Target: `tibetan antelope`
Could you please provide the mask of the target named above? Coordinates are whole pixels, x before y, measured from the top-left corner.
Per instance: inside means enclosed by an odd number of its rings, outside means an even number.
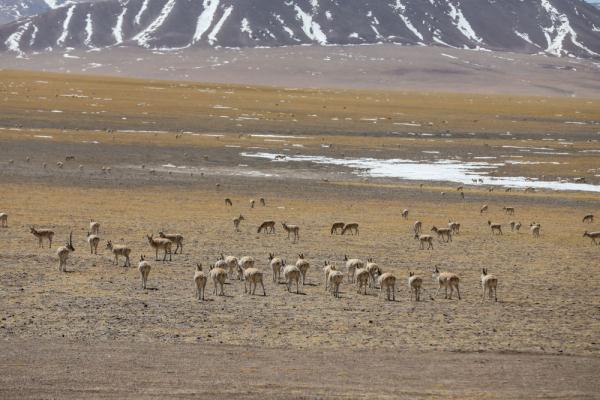
[[[583,237],[589,237],[594,244],[598,244],[597,239],[600,239],[600,231],[590,232],[589,232],[586,230],[583,235]]]
[[[310,267],[310,263],[305,259],[304,253],[300,253],[298,256],[298,260],[297,260],[295,265],[300,271],[302,280],[302,284],[305,285],[305,281],[307,273]]]
[[[231,199],[229,198],[225,198],[225,205],[227,206],[231,206],[233,205]]]
[[[494,299],[497,303],[497,288],[498,282],[497,278],[493,275],[488,273],[486,268],[482,268],[481,282],[483,294],[482,295],[482,301],[486,301],[485,300],[486,291],[490,299]]]
[[[488,205],[483,205],[480,209],[480,214],[484,214],[483,213],[488,211]]]
[[[330,231],[330,235],[337,234],[338,234],[338,230],[339,232],[343,231],[345,224],[342,222],[336,222],[334,223],[333,223]]]
[[[296,285],[296,294],[299,294],[299,284],[301,276],[301,272],[300,272],[299,268],[294,265],[286,265],[285,260],[284,260],[282,265],[283,269],[284,278],[286,283],[287,291],[291,293],[291,288],[294,281]]]
[[[530,230],[531,232],[534,237],[539,237],[540,234],[541,224],[533,222],[533,223],[530,224]]]
[[[404,219],[408,219],[409,211],[408,209],[404,209],[401,214],[402,218]]]
[[[409,272],[408,284],[410,292],[411,292],[411,302],[414,294],[415,300],[415,301],[419,302],[422,288],[423,279],[419,276],[415,275],[413,272]]]
[[[214,295],[225,296],[224,291],[224,285],[227,278],[227,273],[224,269],[214,266],[210,266],[209,276],[213,282],[214,288],[214,292],[213,290]],[[217,290],[218,286],[220,289],[219,291]]]
[[[592,214],[588,214],[584,216],[582,222],[585,223],[593,223],[594,221],[594,215]]]
[[[396,283],[396,278],[391,273],[387,272],[382,274],[378,279],[380,289],[379,298],[385,289],[386,293],[386,300],[391,301],[395,301]]]
[[[202,269],[202,264],[196,263],[196,269],[194,275],[194,281],[196,288],[196,299],[204,301],[205,288],[208,278]]]
[[[100,225],[100,223],[93,220],[90,220],[90,233],[94,235],[99,235]]]
[[[225,257],[221,252],[221,259],[225,262],[227,273],[228,271],[228,277],[229,279],[233,279],[235,273],[238,266],[238,261],[237,257],[233,256],[229,256]]]
[[[329,278],[330,274],[334,271],[336,271],[336,269],[335,265],[331,265],[328,261],[324,261],[323,271],[325,279],[325,290],[327,291],[329,287]]]
[[[263,229],[266,234],[275,234],[275,221],[270,220],[268,221],[264,221],[258,228],[257,233],[261,233],[262,230],[263,232]]]
[[[160,238],[165,238],[169,240],[176,245],[176,250],[175,248],[174,254],[177,254],[178,249],[182,254],[183,244],[184,237],[180,234],[175,234],[163,233],[161,230],[159,233]]]
[[[239,232],[240,231],[239,227],[241,222],[242,221],[246,219],[240,213],[239,217],[235,218],[234,217],[233,223],[235,231]]]
[[[100,238],[98,235],[87,232],[86,238],[89,244],[90,248],[90,254],[96,254],[97,256],[97,252],[98,246],[100,242]]]
[[[503,207],[503,211],[504,210],[506,214],[510,215],[514,215],[515,213],[515,208],[513,207]]]
[[[502,234],[501,224],[496,223],[492,223],[489,219],[488,221],[488,225],[490,226],[492,234],[496,233],[497,234],[502,235],[503,233]]]
[[[336,270],[332,270],[334,271],[331,271],[328,277],[329,285],[330,288],[334,296],[334,297],[339,298],[340,296],[340,291],[339,291],[341,283],[343,282],[343,277],[344,277],[342,272]]]
[[[263,273],[256,268],[249,268],[244,271],[244,285],[245,293],[248,293],[254,296],[257,285],[260,284],[262,288],[263,292],[263,296],[266,296],[266,292],[264,286],[263,277]],[[248,283],[249,287],[246,287]]]
[[[58,248],[56,253],[59,259],[59,271],[66,272],[66,266],[68,257],[70,253],[76,251],[72,244],[72,232],[70,232],[69,238],[65,245]]]
[[[269,253],[269,265],[271,266],[273,274],[272,279],[274,283],[279,283],[281,275],[281,271],[283,268],[283,260],[279,257],[275,257],[273,253]]]
[[[34,227],[30,227],[30,231],[38,240],[38,247],[44,248],[43,247],[43,240],[44,238],[48,240],[50,249],[52,244],[54,233],[55,232],[49,229],[35,229]]]
[[[427,243],[427,249],[432,249],[433,251],[433,237],[430,235],[423,235],[415,234],[414,238],[419,240],[420,244],[420,248],[421,250],[425,249],[425,243]]]
[[[459,234],[460,232],[460,230],[461,224],[457,222],[449,220],[448,224],[448,228],[450,229],[452,234]]]
[[[356,223],[349,223],[351,224],[346,224],[342,230],[341,234],[344,235],[348,232],[353,235],[355,235],[353,234],[359,235],[359,225]]]
[[[142,285],[142,289],[147,289],[147,281],[151,268],[151,264],[146,261],[145,260],[145,256],[141,254],[140,258],[140,262],[138,264],[138,270],[140,273],[141,281]]]
[[[381,269],[378,264],[374,262],[372,258],[368,258],[367,261],[365,268],[368,272],[370,276],[370,280],[369,285],[370,287],[375,288],[377,287],[378,278],[380,277],[382,273]]]
[[[0,227],[5,228],[8,226],[8,222],[7,224],[8,218],[8,214],[4,213],[0,213]]]
[[[414,224],[413,227],[413,232],[417,235],[421,233],[422,229],[422,222],[417,220]]]
[[[259,200],[260,205],[264,207],[266,207],[266,203],[265,199],[261,197]]]
[[[295,225],[289,225],[285,222],[282,222],[282,226],[287,233],[288,234],[287,238],[290,239],[290,234],[293,234],[293,241],[294,243],[298,241],[299,239],[299,226]]]
[[[146,235],[149,243],[152,248],[155,249],[155,261],[159,261],[158,254],[159,249],[164,250],[164,256],[162,262],[166,261],[167,253],[169,256],[169,261],[172,261],[171,254],[172,256],[172,243],[169,239],[163,238],[154,238],[153,235]]]
[[[250,200],[250,208],[253,209],[255,205],[255,200],[251,199],[253,200]]]
[[[349,283],[354,283],[355,279],[355,274],[358,269],[364,268],[365,265],[363,261],[359,259],[353,258],[355,259],[349,259],[347,255],[345,255],[344,260],[346,263],[347,278]]]
[[[370,276],[367,270],[363,268],[360,268],[356,270],[355,276],[356,284],[358,289],[358,293],[361,293],[362,290],[364,295],[366,295]],[[363,290],[364,287],[364,292]]]
[[[108,239],[106,248],[112,252],[114,256],[113,264],[118,266],[118,260],[119,256],[123,256],[125,259],[124,267],[131,266],[129,257],[131,252],[131,249],[123,245],[113,245],[112,241]]]
[[[436,299],[441,288],[444,287],[445,291],[445,299],[451,299],[455,288],[458,295],[458,299],[461,299],[459,288],[459,278],[456,274],[448,272],[440,272],[436,265],[432,274],[433,279],[437,281],[439,285],[435,295]],[[450,295],[448,298],[448,288],[450,288]]]
[[[451,242],[452,240],[452,230],[449,228],[438,228],[434,225],[431,229],[431,231],[436,233],[438,235],[438,239],[440,239],[445,242]]]

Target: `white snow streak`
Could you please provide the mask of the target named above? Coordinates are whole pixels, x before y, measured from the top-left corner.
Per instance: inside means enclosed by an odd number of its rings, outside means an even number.
[[[122,31],[124,17],[127,11],[127,7],[123,7],[123,11],[122,12],[117,18],[116,24],[113,29],[112,32],[115,39],[115,44],[119,44],[123,42],[123,29]]]
[[[33,31],[30,38],[29,45],[32,46],[34,45],[37,34],[39,30],[37,26],[35,25],[33,25]]]
[[[298,5],[294,5],[295,10],[297,14],[297,19],[301,20],[302,24],[302,28],[307,37],[312,40],[317,42],[322,45],[327,44],[327,38],[321,29],[320,25],[317,22],[313,21],[312,15],[309,14],[303,11]]]
[[[67,10],[67,14],[64,21],[63,22],[63,31],[58,39],[56,43],[58,46],[63,45],[69,33],[69,26],[76,6],[74,5]]]
[[[204,8],[198,19],[195,32],[191,43],[195,43],[199,41],[207,30],[209,29],[212,23],[217,9],[219,5],[219,0],[203,0],[203,6]]]
[[[249,22],[247,18],[243,18],[241,22],[241,31],[248,34],[250,38],[253,38],[253,33],[251,28],[250,27]]]
[[[219,33],[223,25],[226,20],[230,15],[233,10],[233,6],[229,6],[224,12],[222,16],[208,36],[208,40],[211,45],[212,45],[216,42],[218,33]]]
[[[140,9],[134,18],[134,21],[136,25],[139,25],[140,23],[141,17],[147,8],[149,3],[149,0],[144,0],[144,1],[141,6]]]
[[[28,22],[20,27],[19,29],[12,34],[6,39],[5,44],[9,51],[13,51],[18,53],[20,57],[23,53],[20,48],[20,43],[22,36],[27,30],[31,24],[31,22]]]
[[[84,45],[88,47],[90,47],[92,42],[93,29],[92,22],[91,13],[88,13],[86,17],[86,25],[85,27],[86,37],[84,40]]]
[[[406,7],[404,4],[402,4],[401,0],[396,0],[396,4],[392,7],[397,11],[399,16],[402,20],[407,28],[420,40],[424,40],[422,35],[416,28],[412,23],[409,18],[407,18],[404,14]]]
[[[482,39],[475,33],[467,19],[464,16],[461,9],[457,9],[452,3],[448,3],[450,10],[449,16],[451,17],[453,23],[464,36],[471,40],[481,43]]]
[[[542,28],[547,41],[548,46],[546,52],[560,57],[564,53],[568,54],[568,51],[563,49],[564,43],[567,37],[570,36],[571,42],[577,47],[585,51],[591,55],[597,56],[599,55],[579,42],[578,42],[576,33],[571,26],[568,18],[565,14],[561,14],[550,2],[549,0],[541,0],[541,5],[548,14],[552,22],[551,26]],[[551,34],[555,34],[554,38]]]
[[[521,32],[515,31],[515,34],[521,38],[525,41],[537,47],[541,47],[532,41],[527,33],[523,33]]]
[[[138,44],[144,47],[149,47],[148,42],[151,38],[152,33],[156,31],[164,22],[169,15],[175,5],[176,0],[169,0],[164,6],[159,15],[151,24],[142,31],[136,35],[133,39],[138,42]]]

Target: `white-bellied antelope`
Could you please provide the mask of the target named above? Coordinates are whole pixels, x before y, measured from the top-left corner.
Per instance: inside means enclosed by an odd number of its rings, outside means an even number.
[[[76,251],[72,244],[72,233],[71,231],[68,240],[65,245],[58,248],[56,253],[58,257],[59,261],[59,271],[66,272],[66,266],[68,257],[70,253]]]
[[[113,245],[112,241],[108,239],[106,248],[112,252],[114,256],[113,264],[118,266],[118,261],[120,255],[125,258],[124,268],[125,267],[131,266],[130,261],[130,257],[131,249],[123,245]]]
[[[171,248],[172,250],[172,243],[170,239],[164,238],[154,238],[153,235],[146,235],[149,243],[152,248],[155,249],[155,261],[158,261],[158,252],[161,248],[164,252],[163,262],[166,261],[167,254],[169,256],[169,261],[173,261],[171,256],[172,254]]]
[[[349,223],[351,224],[346,224],[342,230],[341,234],[344,235],[348,232],[353,235],[355,235],[353,234],[359,235],[359,224],[355,223]]]
[[[50,249],[52,244],[54,233],[55,232],[49,229],[35,229],[34,227],[30,227],[30,231],[38,240],[38,247],[44,248],[43,247],[43,240],[44,238],[48,240]]]

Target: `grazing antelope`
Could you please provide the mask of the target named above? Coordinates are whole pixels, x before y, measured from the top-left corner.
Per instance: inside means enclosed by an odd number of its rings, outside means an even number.
[[[456,289],[458,295],[458,299],[461,299],[459,288],[459,278],[456,274],[448,272],[440,272],[436,266],[432,274],[433,279],[437,281],[439,285],[438,289],[436,292],[435,297],[437,297],[441,288],[444,287],[445,291],[445,299],[452,299],[454,289]],[[450,288],[450,295],[448,298],[448,288]]]
[[[260,205],[264,207],[266,206],[266,202],[264,198],[261,197],[259,200],[259,203],[262,204]]]
[[[283,260],[279,257],[275,257],[273,253],[269,253],[269,258],[268,256],[270,266],[271,266],[273,274],[272,279],[274,283],[279,283],[281,274],[281,270],[283,269]]]
[[[146,261],[145,260],[145,256],[141,254],[140,258],[140,262],[138,264],[138,270],[140,273],[142,285],[142,289],[147,289],[147,281],[151,268],[151,264]]]
[[[438,235],[438,239],[440,239],[445,242],[451,242],[452,240],[452,230],[449,228],[438,228],[434,225],[431,229],[432,232],[434,232]]]
[[[503,211],[504,210],[506,214],[510,215],[514,215],[515,213],[515,208],[513,207],[503,207]]]
[[[163,233],[161,230],[159,233],[160,238],[165,238],[169,240],[176,245],[176,250],[175,248],[174,254],[177,254],[177,251],[180,250],[180,254],[182,253],[183,245],[183,236],[180,234],[175,234]]]
[[[583,237],[589,237],[594,244],[598,244],[597,239],[600,239],[600,231],[590,232],[589,232],[586,230],[583,235]]]
[[[264,221],[258,228],[257,233],[259,233],[263,230],[264,230],[266,234],[275,234],[275,221],[269,220],[271,221]]]
[[[404,219],[408,219],[409,210],[408,209],[404,209],[401,214],[402,218]]]
[[[488,205],[483,205],[480,210],[480,214],[484,214],[483,213],[488,211]]]
[[[43,247],[43,239],[45,238],[48,240],[49,244],[49,248],[51,248],[53,237],[55,232],[49,229],[40,229],[38,230],[33,227],[30,227],[30,231],[38,240],[38,247],[44,248]]]
[[[263,292],[263,296],[266,296],[266,292],[264,287],[263,278],[263,273],[255,268],[249,268],[244,271],[244,285],[245,293],[249,293],[254,296],[257,285],[260,284],[262,288]],[[249,289],[247,286],[248,283]]]
[[[418,239],[420,243],[420,248],[422,251],[425,247],[425,243],[427,243],[427,249],[433,249],[433,237],[430,235],[423,235],[415,234],[415,239]]]
[[[346,263],[347,278],[350,283],[354,283],[355,275],[355,271],[359,269],[364,268],[365,265],[363,261],[359,259],[353,258],[355,259],[349,259],[347,255],[345,255],[344,260]]]
[[[392,274],[388,272],[389,273],[383,273],[378,279],[380,289],[379,298],[385,289],[386,293],[386,300],[391,301],[395,301],[395,292],[396,278]]]
[[[205,289],[208,278],[202,269],[202,264],[196,263],[196,270],[194,274],[194,280],[196,287],[196,298],[199,300],[205,301],[204,300]]]
[[[90,254],[96,254],[97,256],[97,249],[100,242],[100,237],[96,235],[89,232],[88,232],[86,237],[90,247]]]
[[[526,187],[524,190],[525,193],[531,193],[535,192],[535,189],[532,187]]]
[[[251,199],[253,200],[250,200],[250,208],[253,209],[255,205],[255,200]]]
[[[369,286],[375,289],[378,281],[378,277],[381,276],[382,272],[378,264],[374,262],[372,258],[368,258],[367,263],[365,268],[368,272],[370,276],[370,279]]]
[[[503,233],[502,234],[501,224],[493,223],[489,220],[488,221],[488,225],[490,226],[492,234],[496,233],[497,234],[502,235]]]
[[[90,230],[91,234],[96,235],[100,234],[99,233],[100,227],[100,223],[93,220],[90,220]]]
[[[302,284],[305,285],[305,281],[306,275],[310,267],[310,263],[306,260],[304,255],[305,254],[301,253],[298,256],[298,260],[297,260],[295,265],[300,271],[302,279]]]
[[[287,233],[288,234],[287,238],[289,239],[290,238],[290,234],[293,233],[293,241],[294,243],[298,241],[299,239],[299,226],[295,225],[289,225],[285,222],[282,222],[282,226]]]
[[[535,237],[539,237],[540,234],[541,224],[533,222],[533,223],[530,224],[530,230],[533,236]]]
[[[364,268],[360,268],[356,270],[355,277],[356,282],[358,290],[358,293],[361,293],[361,291],[364,287],[364,290],[363,294],[366,295],[370,276],[368,271]]]
[[[340,296],[340,291],[339,293],[340,286],[343,281],[344,276],[342,272],[336,270],[332,270],[328,277],[329,282],[329,286],[334,296],[334,297],[339,298]]]
[[[246,219],[240,213],[239,217],[235,218],[234,217],[233,223],[235,231],[239,232],[240,231],[239,226],[241,222],[242,221]]]
[[[414,224],[413,227],[413,232],[417,235],[421,233],[422,229],[422,222],[417,220]]]
[[[76,251],[72,244],[72,232],[70,232],[69,238],[65,245],[58,248],[56,253],[59,259],[59,271],[66,272],[66,265],[68,257],[70,253]]]
[[[347,232],[351,233],[352,235],[357,234],[355,235],[359,235],[359,225],[356,223],[349,223],[351,224],[346,224],[342,230],[341,234],[343,235]]]
[[[411,302],[413,298],[414,293],[415,301],[419,302],[420,300],[420,296],[422,288],[423,279],[419,276],[415,275],[413,272],[409,272],[408,284],[410,292],[411,292]]]
[[[459,234],[460,232],[460,230],[461,224],[453,221],[449,220],[448,224],[448,228],[450,229],[452,234]]]
[[[154,250],[155,248],[155,261],[158,261],[158,253],[159,249],[164,250],[164,256],[162,262],[166,261],[167,253],[169,256],[169,261],[172,261],[171,254],[172,256],[172,243],[169,239],[163,238],[154,238],[153,235],[146,235],[149,243]]]
[[[113,264],[118,266],[118,260],[119,256],[125,257],[125,261],[124,266],[125,267],[131,266],[129,256],[131,252],[131,249],[123,245],[113,245],[112,241],[108,239],[106,248],[112,252],[114,256],[114,260]]]
[[[229,198],[225,198],[225,205],[227,206],[231,206],[233,205],[231,199]]]
[[[497,278],[493,275],[488,273],[486,268],[482,268],[481,283],[483,292],[482,297],[482,302],[485,301],[486,290],[490,298],[497,302],[497,288],[498,282]]]
[[[514,231],[516,224],[516,222],[514,221],[510,221],[509,226],[510,224],[511,232]]]
[[[592,214],[588,214],[584,216],[582,222],[585,223],[593,223],[594,221],[594,215]]]
[[[338,234],[338,231],[343,231],[345,224],[342,222],[337,222],[333,223],[330,231],[330,235],[337,234]]]
[[[209,276],[212,280],[214,285],[214,289],[213,294],[220,296],[224,296],[224,284],[227,278],[227,273],[224,269],[214,266],[210,266]],[[216,290],[219,285],[220,291]]]
[[[7,225],[8,218],[8,214],[4,213],[0,213],[0,227],[5,228],[9,225]]]

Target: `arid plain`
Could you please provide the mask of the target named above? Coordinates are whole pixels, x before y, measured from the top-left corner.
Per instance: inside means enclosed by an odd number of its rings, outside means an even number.
[[[0,71],[0,211],[8,214],[8,227],[0,229],[0,377],[0,398],[190,398],[202,395],[214,398],[597,398],[600,345],[599,249],[582,232],[600,230],[599,192],[539,189],[532,192],[464,181],[463,199],[455,182],[370,177],[368,168],[310,161],[321,159],[408,159],[427,164],[446,160],[493,163],[490,175],[498,178],[520,176],[550,182],[585,177],[588,185],[600,185],[600,105],[597,99],[280,88]],[[225,284],[225,296],[214,296],[209,281],[206,302],[195,301],[193,277],[195,263],[212,264],[220,254],[253,257],[265,276],[266,296],[244,294],[244,283],[234,279]],[[326,259],[342,268],[344,256],[370,258],[398,278],[396,302],[386,302],[374,288],[365,296],[344,280],[339,300],[325,291],[322,267]],[[292,263],[303,252],[311,265],[302,294],[288,293],[284,284],[273,283],[267,257],[270,251]],[[422,220],[425,231],[453,220],[462,223],[451,244],[434,240],[434,250],[421,250],[411,231],[414,220]],[[184,250],[169,262],[156,261],[145,235],[162,230],[184,234]],[[430,276],[433,266],[460,275],[462,300],[433,298],[437,285]],[[498,302],[481,301],[480,272],[484,266],[499,278]],[[114,265],[105,244],[107,239],[132,247],[132,269]],[[66,273],[59,273],[56,251],[72,230],[75,250],[69,257]],[[52,250],[38,248],[29,226],[52,228],[56,233]],[[411,301],[406,279],[410,270],[424,277],[424,301]],[[85,238],[91,218],[101,222],[99,255],[91,255]],[[330,235],[331,222],[359,222],[359,236]],[[152,263],[147,290],[142,290],[136,264],[143,253]],[[283,220],[300,226],[300,240],[293,244],[281,230]],[[277,221],[276,235],[256,234],[257,225],[268,218]],[[502,224],[504,235],[492,235],[487,220]],[[529,223],[541,223],[541,237],[530,235]],[[245,219],[236,233],[231,220],[242,213]],[[250,208],[249,201],[263,197],[267,205]],[[523,224],[520,233],[510,231],[511,219]],[[589,212],[598,218],[591,225],[581,221]],[[282,154],[287,158],[277,162],[262,154]],[[515,207],[515,215],[506,215],[503,206]],[[401,219],[402,210],[409,209],[409,219]],[[479,213],[485,203],[490,211]]]

